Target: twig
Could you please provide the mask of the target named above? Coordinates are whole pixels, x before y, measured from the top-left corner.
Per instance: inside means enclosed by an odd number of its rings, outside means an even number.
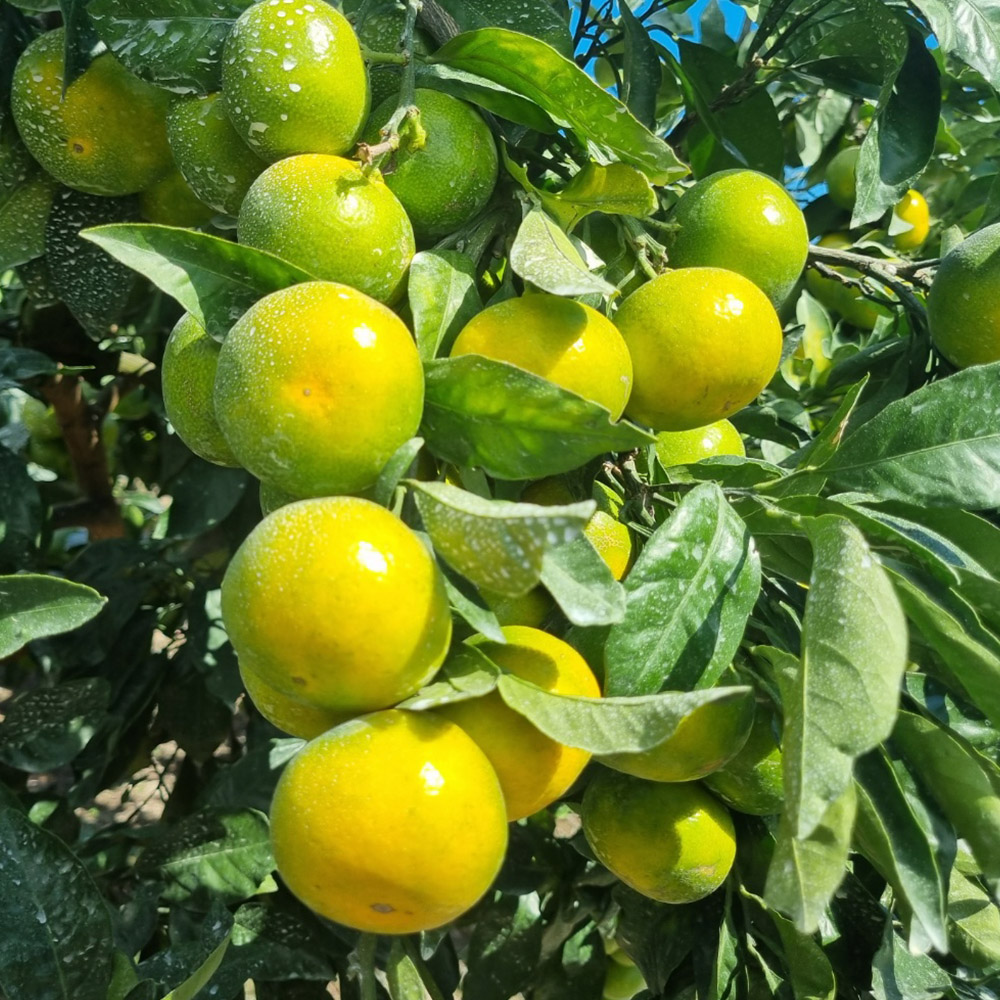
[[[377,996],[375,969],[375,959],[377,943],[377,935],[370,933],[362,933],[358,941],[357,950],[359,973],[359,987],[361,1000],[376,1000]]]
[[[420,27],[428,33],[438,45],[442,45],[460,33],[460,28],[452,16],[434,0],[424,0],[419,15]]]
[[[836,264],[849,266],[880,281],[894,292],[908,310],[920,316],[925,315],[925,308],[907,284],[899,278],[900,274],[909,270],[904,264],[898,268],[890,261],[884,261],[835,248],[810,245],[808,251],[810,263]]]

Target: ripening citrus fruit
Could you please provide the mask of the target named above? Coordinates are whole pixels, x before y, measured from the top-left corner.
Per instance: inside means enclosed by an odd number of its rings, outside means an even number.
[[[909,189],[894,207],[893,215],[900,220],[910,224],[912,228],[893,236],[893,244],[896,249],[904,253],[919,249],[926,240],[930,229],[929,207],[923,195],[914,189]]]
[[[425,146],[410,153],[401,148],[393,154],[391,171],[386,173],[385,182],[399,199],[411,220],[417,238],[427,241],[453,232],[480,212],[490,198],[497,181],[498,159],[494,139],[484,120],[471,105],[451,96],[431,90],[418,89],[414,101],[420,111],[420,124],[426,134]],[[380,141],[379,130],[388,122],[399,101],[394,95],[376,108],[364,133],[364,140],[371,145]]]
[[[437,711],[462,727],[483,750],[499,777],[505,800],[508,819],[513,821],[535,813],[563,795],[580,774],[590,758],[589,752],[560,744],[542,733],[524,717],[506,705],[499,693],[494,691],[484,697],[451,703]],[[601,690],[592,672],[580,655],[562,640],[537,629],[517,626],[503,628],[506,645],[484,640],[475,642],[476,646],[505,671],[553,693],[598,698]]]
[[[259,503],[262,515],[265,516],[288,504],[304,498],[287,492],[269,483],[259,482]]]
[[[755,815],[772,815],[780,812],[784,801],[782,755],[772,730],[771,713],[758,704],[751,731],[742,748],[722,767],[703,778],[704,783],[727,805],[738,811]]]
[[[369,87],[358,40],[346,17],[322,0],[261,0],[248,8],[236,21],[225,42],[222,66],[222,89],[226,99],[225,108],[239,136],[261,157],[272,162],[299,153],[341,154],[353,145],[369,112]]]
[[[194,228],[207,225],[211,220],[214,214],[213,210],[200,200],[177,169],[172,169],[140,194],[140,209],[145,219],[156,224],[180,227]]]
[[[534,627],[540,626],[553,609],[554,603],[545,588],[539,585],[519,596],[513,597],[483,588],[479,592],[501,626],[516,625]]]
[[[479,312],[460,332],[451,350],[451,357],[475,354],[510,363],[546,379],[609,410],[613,420],[620,416],[629,397],[633,374],[629,351],[614,324],[590,306],[554,295],[539,293],[505,300]]]
[[[607,957],[606,962],[604,983],[602,993],[603,1000],[629,1000],[647,986],[645,980],[639,969],[634,964],[625,964],[618,961],[613,957]]]
[[[630,565],[633,549],[629,528],[619,521],[616,515],[621,504],[620,500],[600,484],[594,483],[594,497],[598,503],[598,508],[585,527],[584,534],[607,565],[616,580],[621,580]],[[521,496],[522,502],[549,506],[570,504],[580,499],[572,494],[564,479],[556,476],[534,482],[526,487]]]
[[[280,691],[271,685],[241,662],[238,668],[248,697],[264,718],[277,728],[293,736],[303,739],[311,739],[329,730],[350,718],[350,713],[331,710],[304,702]]]
[[[307,155],[290,157],[272,165],[256,179],[244,199],[238,218],[239,242],[274,253],[322,279],[343,282],[382,302],[392,303],[399,299],[404,291],[406,274],[415,249],[412,227],[403,208],[376,171],[365,174],[358,163],[334,156]]]
[[[808,233],[803,213],[780,184],[766,174],[744,169],[732,169],[713,174],[701,180],[684,194],[674,210],[673,218],[681,227],[668,248],[670,265],[677,268],[706,266],[724,268],[741,274],[762,289],[776,307],[787,299],[802,272],[807,257]]]
[[[166,416],[182,440],[199,457],[219,465],[235,467],[239,464],[224,436],[215,415],[213,392],[221,345],[208,335],[201,323],[192,314],[185,314],[174,327],[166,343],[161,364],[162,392]]]
[[[303,497],[357,492],[373,484],[391,454],[416,432],[422,413],[424,382],[418,352],[409,331],[391,310],[353,288],[329,282],[307,282],[270,294],[254,304],[232,328],[222,347],[215,384],[215,411],[226,440],[240,463],[257,477],[292,495]]]
[[[114,196],[140,192],[173,166],[164,128],[168,94],[133,75],[110,53],[100,54],[63,94],[65,30],[61,28],[41,34],[24,50],[15,67],[11,93],[11,106],[17,128],[28,150],[47,172],[68,187],[94,194]]]
[[[294,895],[322,916],[358,930],[381,934],[413,933],[447,924],[477,902],[496,877],[506,851],[507,827],[499,782],[484,754],[458,726],[434,714],[394,710],[375,713],[343,724],[312,741],[288,764],[277,783],[269,816],[277,871]]]
[[[997,295],[1000,277],[1000,224],[994,224],[974,233],[945,256],[934,277],[927,303],[931,337],[938,351],[959,368],[1000,360],[1000,300]]]
[[[582,800],[581,816],[584,833],[597,859],[623,882],[647,897],[663,902],[679,904],[693,902],[710,894],[723,883],[735,859],[735,830],[726,808],[696,783],[668,783],[652,782],[602,769],[592,779]]]
[[[728,455],[745,457],[746,452],[744,443],[738,431],[729,420],[721,420],[706,426],[685,431],[667,431],[658,433],[655,448],[657,457],[664,468],[695,463],[705,458]]]
[[[264,519],[242,543],[230,563],[221,588],[222,616],[231,642],[243,667],[280,692],[322,708],[354,713],[392,706],[417,691],[437,670],[445,656],[451,637],[451,620],[442,577],[433,558],[415,534],[385,508],[357,497],[333,497],[289,503]]]
[[[860,150],[859,146],[852,146],[841,150],[832,158],[826,169],[826,179],[830,198],[839,207],[849,211],[853,209],[856,197],[856,166]]]
[[[240,139],[225,112],[225,100],[219,92],[207,95],[179,99],[173,103],[167,115],[167,136],[173,156],[178,168],[199,199],[217,211],[236,216],[250,186],[267,164]]]
[[[720,268],[683,268],[667,272],[646,283],[624,301],[615,319],[631,354],[635,380],[625,414],[657,430],[680,431],[704,426],[734,414],[752,401],[768,383],[779,365],[782,345],[781,326],[773,306],[761,290],[744,276]]]
[[[735,756],[746,742],[754,719],[754,703],[752,698],[735,698],[728,700],[709,702],[695,709],[682,719],[671,736],[653,748],[642,752],[613,754],[600,757],[601,763],[616,770],[652,781],[669,782],[687,782],[697,780],[718,769]]]
[[[864,330],[872,330],[880,316],[887,315],[887,310],[864,296],[859,288],[845,285],[833,278],[822,275],[812,267],[806,273],[806,288],[822,304],[852,325]],[[817,245],[837,249],[847,249],[854,243],[846,233],[831,233],[821,238]],[[833,266],[835,270],[851,278],[859,278],[861,273],[850,267]]]

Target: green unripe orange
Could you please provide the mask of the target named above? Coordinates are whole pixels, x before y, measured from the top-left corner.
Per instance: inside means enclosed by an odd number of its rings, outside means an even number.
[[[355,289],[330,282],[307,282],[270,294],[253,305],[231,329],[220,352],[214,392],[215,412],[224,435],[239,463],[269,485],[294,496],[306,497],[358,492],[372,485],[395,450],[416,433],[422,414],[424,383],[419,355],[409,331],[391,310]]]
[[[320,278],[345,283],[382,302],[393,303],[403,295],[408,267],[415,251],[413,229],[403,208],[377,172],[363,173],[360,164],[340,157],[314,154],[289,157],[269,167],[254,182],[243,201],[238,220],[239,242],[276,254]]]
[[[806,273],[806,288],[822,304],[852,325],[864,330],[872,330],[880,316],[888,314],[886,309],[865,297],[859,288],[847,286],[834,278],[822,275],[812,267]],[[844,250],[854,243],[846,233],[831,233],[820,239],[818,245]],[[850,278],[859,278],[861,273],[852,268],[836,266],[832,268]]]
[[[209,95],[184,98],[174,102],[167,115],[167,136],[177,167],[198,198],[216,211],[236,216],[250,186],[266,165],[240,138],[234,129],[225,110],[225,100],[219,92]]]
[[[214,214],[213,210],[199,199],[178,170],[173,169],[140,193],[140,208],[143,215],[149,222],[169,226],[195,228],[206,225],[210,222]]]
[[[368,82],[358,40],[347,19],[336,9],[322,0],[260,0],[239,16],[226,40],[222,68],[222,88],[226,98],[226,110],[239,136],[261,157],[272,162],[298,153],[342,154],[353,145],[370,111]]]
[[[807,257],[808,235],[804,215],[782,186],[769,176],[752,170],[735,169],[718,172],[702,179],[684,194],[674,210],[673,218],[681,227],[669,246],[670,265],[679,268],[707,266],[731,270],[753,281],[777,307],[787,299],[802,272]]]
[[[24,50],[15,67],[11,93],[11,105],[17,128],[30,153],[46,171],[66,186],[93,194],[109,196],[127,195],[144,189],[173,166],[165,129],[168,94],[130,74],[111,53],[100,54],[63,94],[65,30],[61,28],[40,35]]]
[[[420,125],[425,135],[422,148],[409,152],[403,147],[393,155],[391,171],[385,174],[386,184],[399,199],[410,218],[417,238],[428,241],[453,232],[480,212],[490,198],[497,181],[498,161],[494,139],[483,118],[467,103],[437,91],[418,89],[414,101],[420,111]],[[391,97],[373,112],[363,138],[372,145],[380,140],[379,130],[390,118],[397,104],[397,97]]]
[[[829,195],[832,201],[839,207],[849,211],[853,209],[856,197],[856,166],[860,151],[860,146],[852,146],[841,150],[833,157],[827,167],[826,174]]]

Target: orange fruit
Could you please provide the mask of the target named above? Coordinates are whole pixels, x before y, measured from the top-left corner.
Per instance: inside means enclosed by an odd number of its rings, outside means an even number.
[[[178,170],[174,169],[164,175],[140,194],[140,207],[142,214],[149,222],[169,226],[193,228],[206,226],[214,216],[213,210],[199,199]]]
[[[811,267],[806,274],[806,288],[822,304],[852,325],[864,330],[872,330],[880,316],[888,314],[886,308],[877,304],[865,297],[859,288],[847,286],[833,278],[826,277]],[[821,238],[817,245],[845,250],[853,245],[853,241],[847,233],[832,233]],[[837,266],[833,269],[853,279],[861,276],[854,268]]]
[[[349,714],[319,707],[299,700],[276,689],[241,662],[239,670],[248,697],[264,718],[277,728],[293,736],[304,739],[311,739],[329,730],[350,718]]]
[[[446,924],[473,906],[491,885],[502,863],[508,840],[503,800],[497,778],[484,754],[458,726],[433,714],[393,710],[375,713],[346,723],[311,741],[286,767],[276,787],[270,811],[270,826],[277,871],[287,886],[306,905],[329,920],[363,931],[380,934],[411,934]]]
[[[925,198],[920,192],[912,188],[907,191],[894,208],[893,215],[900,220],[910,224],[912,228],[893,236],[893,244],[896,249],[904,253],[919,249],[926,240],[930,229],[930,221],[929,208]]]
[[[851,146],[837,152],[829,163],[826,170],[826,179],[830,198],[839,207],[849,211],[853,209],[856,197],[856,166],[860,151],[860,146]]]

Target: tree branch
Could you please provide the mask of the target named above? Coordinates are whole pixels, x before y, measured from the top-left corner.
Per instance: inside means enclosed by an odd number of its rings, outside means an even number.
[[[893,291],[908,310],[921,316],[925,315],[925,307],[916,297],[909,285],[899,277],[904,273],[915,279],[916,272],[909,263],[897,265],[890,261],[886,261],[843,250],[815,245],[810,245],[808,249],[809,263],[815,267],[818,264],[849,266],[877,280]],[[831,276],[828,270],[825,275]]]

